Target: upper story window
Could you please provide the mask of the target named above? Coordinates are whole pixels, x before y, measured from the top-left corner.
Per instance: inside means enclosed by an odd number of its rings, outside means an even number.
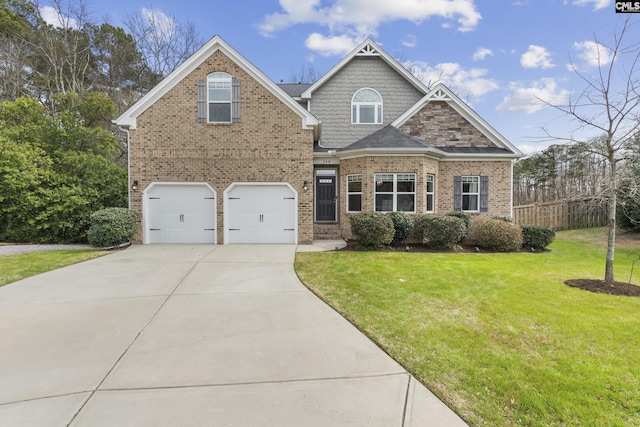
[[[378,92],[373,89],[368,88],[364,88],[357,91],[352,98],[352,124],[382,124],[383,106],[382,98]]]
[[[207,82],[208,122],[219,123],[231,123],[232,92],[232,79],[229,74],[221,72],[216,72],[208,75]]]

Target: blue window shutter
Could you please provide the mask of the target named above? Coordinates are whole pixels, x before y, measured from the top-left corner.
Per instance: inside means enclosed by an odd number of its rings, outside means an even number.
[[[207,93],[206,80],[197,80],[197,122],[207,122]]]
[[[488,204],[489,186],[489,176],[480,176],[480,212],[487,212],[489,203]]]
[[[240,122],[241,116],[241,88],[239,79],[233,79],[232,84],[232,122]]]
[[[460,176],[454,176],[454,211],[461,211],[462,209],[462,177]]]

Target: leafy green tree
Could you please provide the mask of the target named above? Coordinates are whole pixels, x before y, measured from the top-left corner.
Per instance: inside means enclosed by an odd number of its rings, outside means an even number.
[[[126,170],[114,162],[119,145],[117,138],[107,130],[99,126],[90,127],[85,125],[100,123],[107,119],[102,115],[115,111],[112,101],[101,102],[101,96],[90,96],[85,99],[76,99],[71,102],[72,94],[62,96],[57,104],[58,109],[54,114],[33,99],[21,98],[14,102],[0,103],[0,202],[0,240],[42,242],[76,242],[85,240],[91,213],[106,207],[124,207],[127,199]],[[104,108],[89,108],[93,104]]]

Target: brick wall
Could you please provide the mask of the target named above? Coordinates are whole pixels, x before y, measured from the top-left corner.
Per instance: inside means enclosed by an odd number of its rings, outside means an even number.
[[[351,238],[349,215],[346,211],[347,203],[347,175],[354,174],[362,174],[362,212],[373,212],[375,192],[374,173],[416,173],[416,213],[422,214],[426,213],[426,174],[435,174],[435,214],[445,214],[453,211],[453,194],[454,176],[458,175],[481,176],[489,176],[489,211],[485,213],[474,213],[473,216],[506,216],[511,215],[511,161],[439,161],[422,156],[382,157],[371,156],[342,160],[340,165],[339,210],[341,233],[344,238]]]
[[[131,131],[130,149],[131,153],[131,180],[139,180],[139,190],[131,193],[132,209],[142,212],[142,191],[152,182],[207,182],[217,191],[218,231],[218,242],[223,244],[223,192],[232,182],[287,182],[298,191],[298,239],[301,244],[312,242],[313,235],[313,137],[312,130],[303,130],[301,118],[219,50],[137,118],[137,130]],[[214,71],[228,72],[234,79],[241,79],[241,122],[229,124],[197,123],[196,82]],[[305,180],[309,182],[309,191],[303,191],[302,185]],[[135,240],[141,243],[141,232]]]

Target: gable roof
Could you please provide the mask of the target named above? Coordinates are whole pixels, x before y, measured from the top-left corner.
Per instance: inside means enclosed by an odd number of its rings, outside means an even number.
[[[119,117],[113,121],[118,126],[136,129],[137,117],[145,111],[218,50],[222,52],[282,102],[301,117],[303,128],[309,129],[318,125],[319,121],[309,112],[301,106],[290,96],[280,88],[263,73],[235,50],[220,37],[216,35],[166,77],[156,86]]]
[[[524,156],[522,152],[497,131],[448,88],[444,84],[440,83],[432,88],[425,96],[396,120],[391,125],[400,129],[408,120],[420,111],[429,103],[433,101],[444,101],[452,108],[468,121],[486,137],[499,148],[505,150],[513,154],[516,158]]]
[[[407,70],[396,60],[387,54],[380,46],[370,39],[367,39],[357,47],[317,81],[301,94],[301,98],[306,99],[311,98],[314,91],[315,91],[323,85],[345,66],[355,57],[378,57],[386,63],[403,77],[418,90],[426,95],[428,88],[417,78]]]

